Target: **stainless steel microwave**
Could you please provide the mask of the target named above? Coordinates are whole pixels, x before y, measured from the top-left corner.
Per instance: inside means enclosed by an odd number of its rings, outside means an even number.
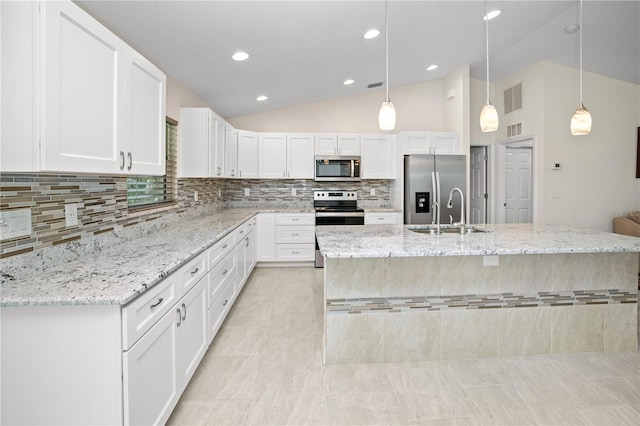
[[[361,176],[360,173],[360,156],[315,156],[315,181],[359,181]]]

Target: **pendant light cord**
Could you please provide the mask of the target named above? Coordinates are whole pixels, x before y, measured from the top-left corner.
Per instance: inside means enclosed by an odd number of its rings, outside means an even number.
[[[388,2],[389,1],[385,0],[385,52],[386,74],[386,102],[390,102],[389,95],[389,70],[388,66],[389,61],[388,56],[388,21],[387,12]]]
[[[489,23],[488,14],[487,1],[485,0],[485,27],[486,49],[486,78],[487,82],[486,93],[486,101],[489,105],[489,86],[490,82],[489,77]]]
[[[583,89],[583,8],[582,6],[583,0],[580,0],[579,5],[580,8],[579,15],[580,20],[579,25],[579,32],[580,30],[579,39],[579,64],[580,68],[579,83],[579,91],[580,103],[579,108],[583,108],[583,97],[582,93]]]

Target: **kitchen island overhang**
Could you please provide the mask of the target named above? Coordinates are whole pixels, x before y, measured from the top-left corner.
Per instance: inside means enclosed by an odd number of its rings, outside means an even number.
[[[453,234],[431,235],[412,232],[408,226],[324,227],[317,231],[318,242],[325,259],[325,316],[324,359],[326,364],[396,362],[578,352],[637,351],[638,253],[640,249],[640,239],[584,229],[532,224],[511,224],[506,225],[482,225],[490,232],[461,235]]]

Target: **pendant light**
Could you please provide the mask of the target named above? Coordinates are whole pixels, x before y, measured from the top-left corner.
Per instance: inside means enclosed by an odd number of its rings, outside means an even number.
[[[392,130],[395,128],[396,118],[396,113],[395,108],[389,97],[389,80],[388,61],[389,63],[388,54],[388,28],[387,5],[387,0],[385,0],[385,53],[386,75],[386,97],[380,108],[379,115],[379,126],[381,130]]]
[[[580,66],[579,75],[579,105],[572,117],[570,129],[572,135],[587,135],[591,132],[592,120],[591,115],[583,103],[582,91],[583,89],[583,46],[582,42],[583,28],[583,23],[582,0],[580,0],[579,5],[580,9],[579,13],[580,17],[579,22],[579,68]]]
[[[482,132],[492,132],[497,130],[498,126],[498,115],[495,108],[491,103],[489,97],[490,88],[489,69],[489,17],[487,11],[487,1],[485,0],[485,13],[484,17],[485,23],[486,53],[486,102],[480,113],[480,124]]]

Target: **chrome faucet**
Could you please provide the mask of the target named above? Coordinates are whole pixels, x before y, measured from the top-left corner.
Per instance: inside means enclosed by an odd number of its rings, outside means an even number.
[[[453,225],[460,228],[460,233],[463,234],[465,233],[465,217],[464,194],[460,188],[455,187],[451,190],[448,201],[447,206],[449,209],[453,208],[453,196],[454,192],[458,192],[460,194],[461,202],[460,218],[460,222],[454,222]]]

